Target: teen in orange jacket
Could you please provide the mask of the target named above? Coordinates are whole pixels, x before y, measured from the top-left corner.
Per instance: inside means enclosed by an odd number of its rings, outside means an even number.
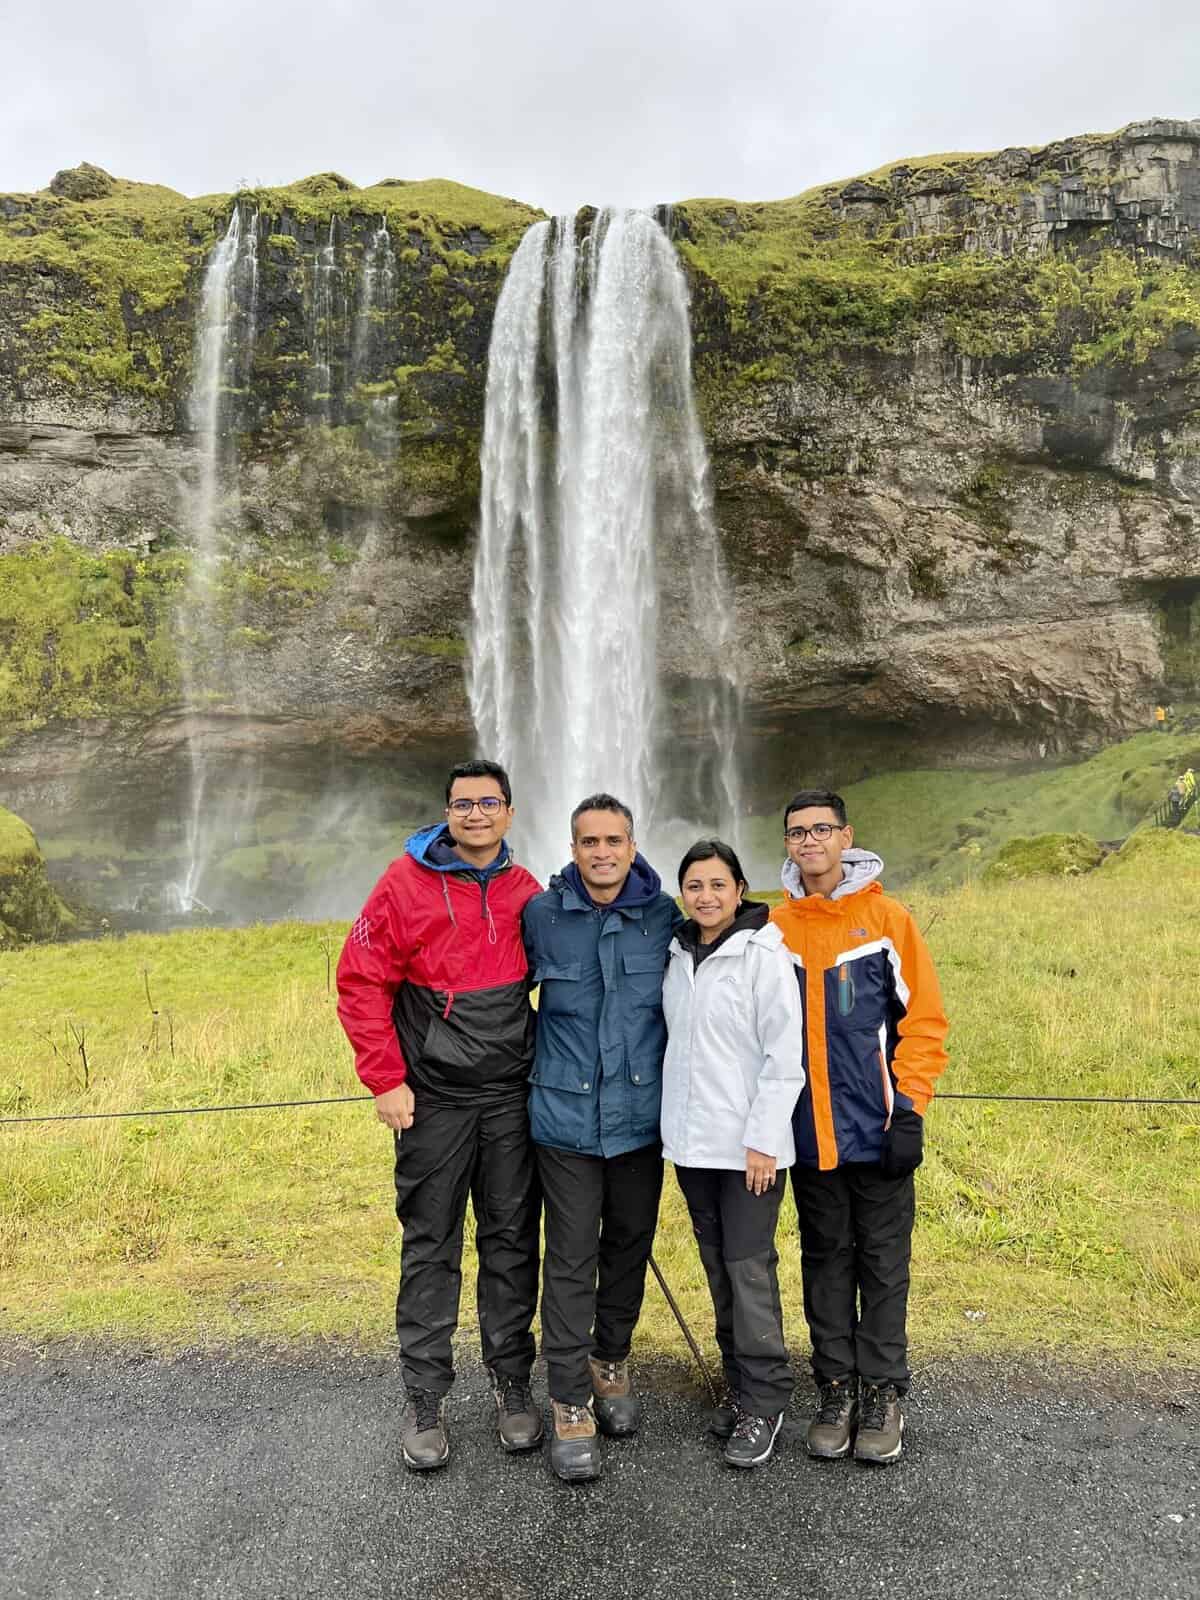
[[[947,1024],[933,963],[911,914],[878,885],[884,862],[871,852],[855,849],[842,798],[831,791],[809,790],[796,794],[785,809],[786,862],[781,876],[789,898],[772,915],[803,974],[806,1083],[793,1118],[797,1159],[791,1175],[800,1225],[804,1300],[821,1403],[808,1431],[808,1450],[817,1457],[838,1458],[851,1452],[861,1461],[883,1463],[900,1456],[903,1430],[902,1398],[908,1387],[906,1319],[915,1195],[913,1174],[923,1155],[923,1117],[946,1061]]]

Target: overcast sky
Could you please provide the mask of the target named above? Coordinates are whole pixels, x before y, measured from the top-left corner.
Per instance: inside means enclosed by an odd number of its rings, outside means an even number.
[[[57,169],[88,159],[118,174],[200,194],[336,168],[362,186],[381,177],[449,177],[558,211],[589,203],[641,205],[704,195],[776,198],[907,155],[1038,143],[1153,116],[1200,117],[1200,5],[1191,0],[911,0],[906,6],[874,0],[555,0],[450,0],[330,0],[319,7],[256,0],[60,0],[48,7],[6,5],[0,20],[0,192],[42,188]]]

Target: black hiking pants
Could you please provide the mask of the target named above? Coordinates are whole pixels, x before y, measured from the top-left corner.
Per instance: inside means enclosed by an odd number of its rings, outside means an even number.
[[[530,1139],[526,1093],[484,1106],[449,1104],[417,1091],[413,1127],[395,1137],[396,1210],[403,1229],[396,1325],[405,1384],[444,1395],[453,1383],[452,1337],[458,1323],[463,1232],[468,1196],[473,1204],[478,1261],[477,1304],[484,1364],[501,1376],[527,1380],[536,1353],[531,1326],[536,1307],[539,1246],[540,1195]]]
[[[585,1405],[593,1394],[588,1358],[619,1361],[628,1357],[644,1294],[646,1268],[656,1228],[663,1173],[661,1146],[657,1143],[611,1158],[577,1155],[540,1145],[536,1147],[545,1207],[545,1252],[542,1300],[542,1346],[547,1361],[550,1398],[565,1404]]]
[[[813,1374],[818,1384],[857,1375],[868,1383],[893,1383],[902,1395],[908,1384],[906,1319],[915,1200],[914,1177],[886,1178],[876,1163],[848,1163],[826,1172],[796,1164],[791,1170],[799,1223],[804,1307],[811,1337]]]
[[[775,1233],[786,1176],[779,1172],[774,1186],[757,1195],[747,1189],[744,1171],[676,1167],[676,1175],[687,1204],[714,1307],[716,1329],[727,1385],[746,1410],[757,1416],[772,1416],[786,1409],[794,1386],[784,1337],[775,1245]]]

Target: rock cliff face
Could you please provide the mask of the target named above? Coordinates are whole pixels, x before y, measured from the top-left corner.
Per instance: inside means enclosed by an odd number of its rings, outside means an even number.
[[[696,368],[728,564],[736,587],[749,725],[765,753],[755,772],[775,784],[772,754],[791,772],[800,740],[813,767],[842,775],[891,761],[987,759],[1084,748],[1145,723],[1153,699],[1195,688],[1200,619],[1200,122],[1154,122],[1036,150],[924,158],[781,202],[688,201],[668,215],[692,284]],[[176,647],[200,461],[188,403],[204,262],[236,202],[226,196],[195,201],[82,167],[38,195],[0,197],[0,714],[9,735],[5,764],[36,784],[41,749],[57,773],[71,748],[169,751],[198,716],[219,743],[233,699],[255,719],[255,737],[301,744],[328,736],[356,750],[464,733],[468,725],[463,680],[487,340],[506,262],[534,211],[454,184],[388,182],[360,191],[335,174],[236,198],[256,241],[254,344],[229,403],[239,452],[219,510],[227,555],[218,584],[229,641],[200,705],[184,706]],[[665,668],[681,683],[690,674],[685,584],[665,574]],[[362,273],[373,232],[386,224],[396,263],[391,299],[362,312]],[[371,438],[380,405],[391,419],[388,451]]]

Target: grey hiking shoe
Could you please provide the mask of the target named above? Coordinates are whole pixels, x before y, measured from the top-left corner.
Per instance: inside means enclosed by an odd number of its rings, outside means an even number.
[[[635,1433],[640,1423],[642,1410],[641,1401],[633,1392],[627,1360],[615,1361],[588,1358],[593,1392],[595,1418],[602,1432],[611,1437],[625,1437]]]
[[[849,1454],[853,1429],[857,1420],[858,1410],[856,1395],[857,1384],[854,1378],[829,1381],[820,1385],[819,1406],[807,1430],[806,1447],[809,1455],[821,1459],[839,1459]]]
[[[549,1451],[551,1467],[561,1479],[571,1482],[587,1481],[601,1476],[602,1466],[595,1419],[591,1405],[575,1405],[552,1400],[553,1431]]]
[[[783,1412],[770,1416],[756,1416],[739,1407],[734,1428],[723,1453],[726,1464],[741,1468],[752,1468],[764,1464],[770,1458],[783,1421]]]
[[[401,1441],[404,1462],[411,1471],[425,1471],[443,1467],[450,1459],[450,1446],[445,1421],[445,1398],[427,1390],[409,1389],[403,1415]]]
[[[535,1404],[528,1380],[506,1378],[492,1373],[493,1394],[497,1408],[499,1438],[504,1451],[517,1452],[533,1449],[541,1444],[544,1432],[541,1411]]]
[[[731,1437],[737,1422],[738,1400],[728,1383],[723,1389],[717,1404],[709,1413],[708,1431],[718,1439],[725,1440]]]
[[[865,1384],[861,1385],[859,1421],[854,1450],[854,1460],[870,1464],[886,1464],[898,1459],[901,1453],[904,1419],[898,1392],[894,1384]]]

